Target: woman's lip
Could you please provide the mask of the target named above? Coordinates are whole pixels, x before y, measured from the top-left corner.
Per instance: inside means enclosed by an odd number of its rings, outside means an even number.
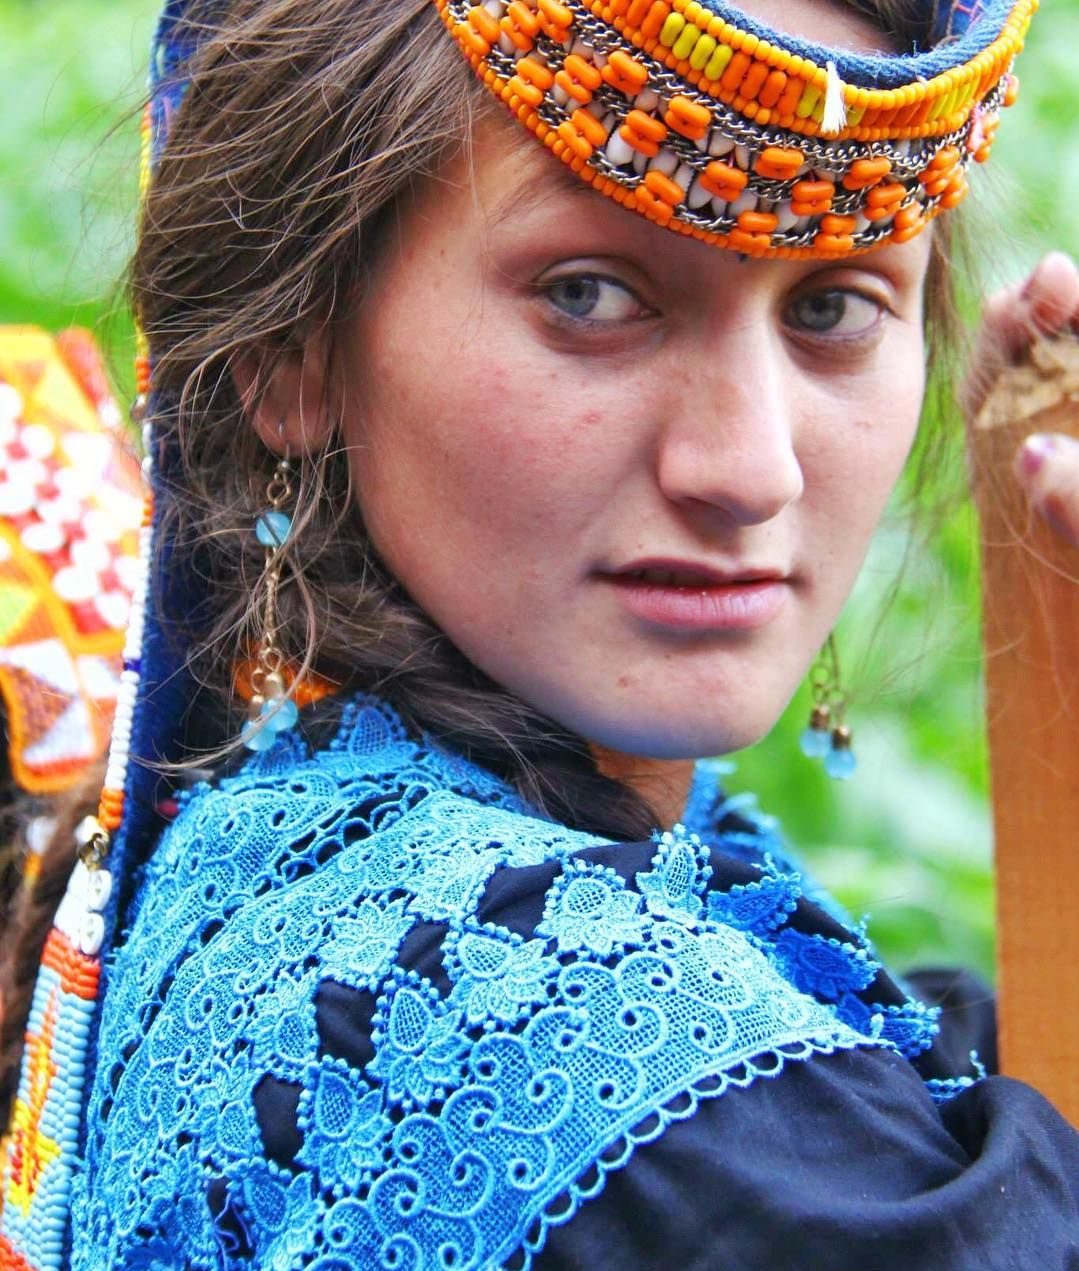
[[[675,630],[696,632],[753,630],[766,625],[776,617],[786,600],[789,588],[784,577],[747,577],[739,579],[709,580],[702,576],[699,584],[671,585],[643,580],[636,572],[601,575],[602,580],[611,584],[619,598],[631,614],[647,623]]]

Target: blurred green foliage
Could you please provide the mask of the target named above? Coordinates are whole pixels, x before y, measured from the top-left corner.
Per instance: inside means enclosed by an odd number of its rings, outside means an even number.
[[[935,960],[959,961],[992,973],[992,893],[979,664],[980,647],[974,524],[968,504],[947,504],[925,539],[912,541],[899,505],[883,526],[840,630],[860,764],[856,780],[839,786],[798,753],[797,740],[808,711],[804,690],[766,741],[736,757],[732,786],[756,791],[764,808],[780,817],[802,856],[856,916],[871,913],[870,931],[885,955],[901,966]],[[36,322],[55,329],[75,322],[95,326],[105,339],[123,396],[130,392],[131,327],[117,298],[136,202],[138,141],[136,120],[155,3],[143,0],[0,0],[0,80],[5,86],[4,126],[0,138],[0,321]],[[1005,119],[993,160],[979,182],[974,237],[989,284],[1019,275],[1047,245],[1079,252],[1079,149],[1072,144],[1077,98],[1071,60],[1079,43],[1079,0],[1046,0],[1020,67],[1023,89],[1019,104]],[[948,496],[947,481],[922,497],[934,501]],[[960,457],[953,447],[951,470],[961,475]]]

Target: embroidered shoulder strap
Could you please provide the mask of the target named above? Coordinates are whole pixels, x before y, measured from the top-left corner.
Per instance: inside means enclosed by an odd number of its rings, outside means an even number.
[[[575,855],[600,841],[530,816],[506,787],[455,757],[410,743],[386,709],[360,702],[330,750],[313,756],[289,735],[235,777],[193,794],[159,847],[105,1007],[84,1176],[76,1184],[74,1268],[121,1265],[134,1250],[158,1249],[191,1265],[490,1268],[517,1254],[526,1264],[551,1222],[564,1221],[635,1149],[706,1098],[779,1071],[789,1059],[881,1041],[794,986],[760,940],[730,924],[708,900],[708,854],[695,835],[664,835],[650,869],[631,879]],[[543,915],[527,937],[480,919],[479,901],[496,872],[530,867],[549,871]],[[369,1053],[362,1064],[328,1054],[318,1032],[318,999],[332,981],[369,1003]],[[267,1080],[293,1093],[302,1141],[288,1166],[264,1153],[254,1093]],[[440,930],[445,982],[440,988],[410,968],[401,947],[420,928]]]

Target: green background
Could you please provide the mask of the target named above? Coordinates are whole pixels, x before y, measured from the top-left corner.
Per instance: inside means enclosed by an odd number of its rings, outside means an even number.
[[[992,971],[992,888],[981,695],[976,556],[972,514],[958,491],[962,465],[954,448],[949,481],[923,495],[932,505],[932,528],[912,537],[901,498],[885,521],[839,630],[848,687],[860,771],[851,783],[833,783],[797,750],[808,710],[803,691],[769,738],[733,759],[730,787],[756,791],[763,809],[780,817],[798,851],[855,915],[870,914],[869,933],[898,967],[948,960]],[[0,0],[0,74],[4,104],[0,143],[0,322],[35,322],[54,329],[77,322],[94,327],[104,342],[122,395],[130,395],[131,331],[122,304],[122,278],[137,187],[137,118],[145,55],[157,6],[141,0]],[[1079,149],[1072,142],[1078,98],[1072,80],[1074,51],[1079,45],[1079,0],[1045,0],[1019,68],[1023,88],[1018,105],[1005,115],[992,161],[978,177],[969,216],[986,287],[1018,276],[1050,245],[1079,252]],[[902,585],[892,587],[902,562]]]

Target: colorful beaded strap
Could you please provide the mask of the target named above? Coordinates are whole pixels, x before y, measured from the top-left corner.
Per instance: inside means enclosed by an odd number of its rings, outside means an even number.
[[[136,700],[139,693],[152,544],[152,437],[146,428],[142,469],[146,484],[122,662],[105,777],[97,817],[87,817],[80,828],[80,857],[45,944],[29,1017],[21,1073],[10,1125],[0,1144],[0,1271],[58,1271],[69,1264],[68,1194],[81,1157],[82,1114],[87,1073],[92,1067],[93,1028],[110,925],[115,903],[108,857],[112,838],[121,826],[128,782]],[[149,366],[145,338],[140,332],[136,367],[141,411],[149,388]],[[153,114],[147,110],[143,120],[142,189],[148,181]]]
[[[434,0],[448,28],[484,82],[551,151],[586,181],[624,206],[678,232],[752,256],[834,257],[912,238],[937,214],[958,204],[967,194],[966,167],[989,157],[1000,108],[1014,102],[1019,84],[1010,71],[1039,0],[1011,3],[998,29],[987,12],[970,29],[971,37],[988,25],[997,35],[956,66],[940,50],[918,57],[873,59],[840,55],[822,64],[788,48],[798,42],[747,28],[736,10],[679,0]],[[897,65],[913,78],[879,87],[844,81],[838,66],[851,78],[894,79]],[[961,39],[950,46],[961,51],[978,41]]]

